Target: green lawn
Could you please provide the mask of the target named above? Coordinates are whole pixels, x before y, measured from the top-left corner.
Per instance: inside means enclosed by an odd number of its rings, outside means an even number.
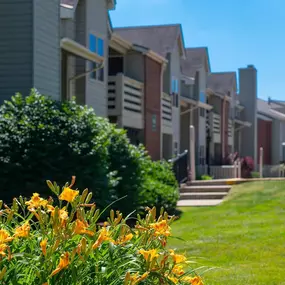
[[[205,273],[204,278],[206,285],[264,285],[280,285],[285,284],[285,182],[269,182],[250,183],[234,186],[228,199],[221,206],[198,208],[180,208],[183,212],[181,218],[173,224],[172,229],[173,235],[184,240],[170,239],[170,246],[186,253],[187,256],[198,262],[197,266],[208,266],[217,268]]]

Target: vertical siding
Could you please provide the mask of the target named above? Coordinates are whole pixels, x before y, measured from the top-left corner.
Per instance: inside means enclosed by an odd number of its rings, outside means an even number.
[[[145,126],[144,130],[145,134],[145,144],[146,148],[153,160],[160,160],[161,138],[161,91],[162,93],[161,86],[161,72],[162,66],[158,63],[151,59],[145,56],[145,120]],[[156,118],[156,128],[154,131],[152,124],[152,119],[155,114]]]
[[[92,79],[88,75],[85,79],[86,83],[86,103],[94,108],[95,112],[100,116],[107,117],[107,101],[108,67],[108,47],[109,43],[108,34],[108,17],[107,0],[86,0],[86,31],[87,31],[85,39],[86,41],[86,46],[88,46],[89,37],[89,33],[93,33],[99,36],[104,39],[104,53],[105,59],[104,78],[104,82],[97,81]],[[89,69],[90,65],[86,62],[86,68]]]
[[[75,35],[75,20],[73,19],[61,19],[61,28],[60,30],[61,34],[61,38],[67,37],[68,38],[75,40],[76,36]],[[69,55],[67,61],[67,78],[71,78],[72,77],[76,74],[76,69],[75,71],[76,65],[76,57],[74,56]],[[72,81],[71,92],[72,96],[75,96],[76,94],[75,85],[75,81]],[[67,84],[67,82],[61,82],[62,86],[64,84]]]
[[[178,95],[179,104],[178,108],[174,107],[172,108],[173,126],[173,140],[178,143],[178,154],[180,151],[180,96],[181,92],[180,83],[181,74],[180,59],[180,55],[179,50],[178,43],[177,41],[175,51],[171,54],[170,62],[170,66],[171,70],[170,75],[171,73],[170,81],[171,83],[172,76],[174,76],[178,79],[179,89],[179,97]],[[171,85],[170,83],[170,87],[171,89]]]
[[[34,48],[33,52],[34,56],[33,66],[34,76],[34,85],[40,92],[53,98],[59,100],[61,96],[60,95],[60,53],[60,4],[59,0],[52,0],[46,1],[38,0],[34,0]]]
[[[23,95],[27,95],[32,87],[33,83],[32,77],[33,43],[32,36],[33,38],[33,16],[32,18],[33,7],[32,0],[1,0],[0,3],[0,78],[0,103],[9,98],[17,92],[21,92]]]

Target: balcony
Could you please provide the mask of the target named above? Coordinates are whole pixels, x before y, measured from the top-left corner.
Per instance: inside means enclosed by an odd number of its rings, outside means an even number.
[[[144,129],[144,84],[133,79],[127,77],[122,74],[119,74],[115,76],[109,76],[108,85],[108,113],[109,117],[118,117],[118,124],[122,127],[126,127],[138,129]]]
[[[162,93],[162,132],[165,134],[171,134],[173,133],[172,122],[172,99],[170,95],[165,93]]]
[[[230,120],[228,122],[228,143],[231,147],[233,144],[233,122],[234,121]]]
[[[221,116],[219,114],[213,113],[210,115],[212,116],[211,123],[212,134],[213,142],[216,143],[221,143]]]

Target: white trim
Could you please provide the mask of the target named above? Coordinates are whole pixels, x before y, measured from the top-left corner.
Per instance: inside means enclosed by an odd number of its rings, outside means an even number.
[[[197,101],[198,104],[197,105],[201,108],[208,110],[212,110],[213,108],[214,107],[206,103],[200,102],[202,101]]]
[[[277,116],[277,119],[284,120],[285,120],[285,114],[273,109],[270,109],[271,112],[276,116]]]
[[[257,118],[265,121],[272,121],[273,119],[260,113],[258,113],[257,116]]]
[[[77,56],[96,63],[103,64],[104,60],[104,57],[102,57],[97,54],[92,52],[84,46],[68,38],[62,38],[61,41],[60,45],[62,49],[73,54]]]
[[[252,124],[250,122],[238,120],[238,119],[233,120],[236,121],[234,122],[244,126],[249,127],[251,127]]]
[[[73,6],[61,4],[60,9],[60,18],[63,19],[72,19],[74,16],[74,10]]]

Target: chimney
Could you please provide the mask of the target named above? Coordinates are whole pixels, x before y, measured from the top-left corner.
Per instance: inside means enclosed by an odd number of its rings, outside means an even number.
[[[251,127],[246,127],[241,130],[241,156],[249,156],[253,158],[256,166],[257,160],[257,99],[257,71],[254,65],[249,65],[245,68],[239,68],[239,100],[241,104],[245,107],[242,113],[242,120],[247,121],[251,123]]]

